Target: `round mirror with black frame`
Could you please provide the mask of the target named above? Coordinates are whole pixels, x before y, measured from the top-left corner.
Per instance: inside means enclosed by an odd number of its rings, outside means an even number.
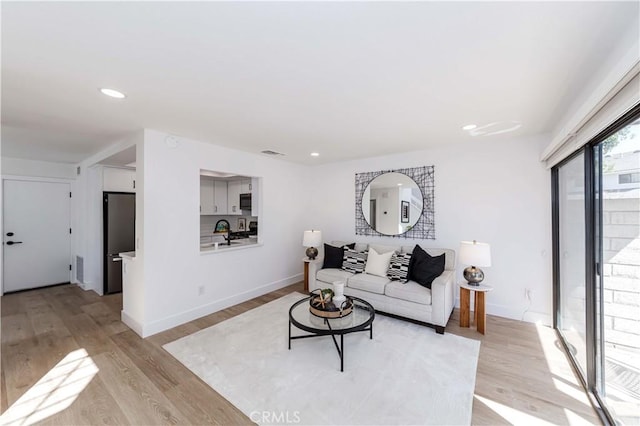
[[[402,235],[411,229],[419,220],[423,212],[423,194],[418,184],[410,177],[402,173],[394,172],[387,172],[379,175],[370,181],[363,193],[361,203],[362,212],[365,220],[373,230],[381,234],[392,236]]]

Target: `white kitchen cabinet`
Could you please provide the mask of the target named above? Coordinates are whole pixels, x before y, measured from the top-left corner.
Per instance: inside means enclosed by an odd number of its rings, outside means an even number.
[[[206,176],[200,176],[200,215],[226,215],[228,212],[228,195],[227,182]]]
[[[211,215],[215,214],[215,191],[214,186],[215,182],[212,178],[205,176],[200,176],[200,215]]]
[[[104,167],[103,172],[103,191],[116,192],[135,192],[136,170],[108,167]]]
[[[242,189],[242,182],[239,180],[235,181],[229,181],[227,186],[228,190],[228,197],[227,214],[232,215],[239,215],[242,213],[240,209],[240,196]]]
[[[252,191],[252,183],[251,179],[243,179],[241,182],[241,194],[251,193]]]
[[[221,215],[227,214],[228,207],[228,190],[226,181],[215,180],[214,183],[215,188],[214,193],[214,214]]]

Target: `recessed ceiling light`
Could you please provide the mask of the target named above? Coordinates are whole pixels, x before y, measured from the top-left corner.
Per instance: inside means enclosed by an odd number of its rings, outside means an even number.
[[[402,186],[403,184],[402,183],[398,183],[397,186]]]
[[[466,131],[475,129],[477,126],[474,124],[468,124],[470,125],[466,125],[461,128]]]
[[[121,99],[125,98],[126,96],[125,94],[116,90],[107,88],[101,88],[100,91],[103,94],[114,98]]]
[[[314,157],[318,157],[320,154],[317,152],[312,152],[310,155]]]

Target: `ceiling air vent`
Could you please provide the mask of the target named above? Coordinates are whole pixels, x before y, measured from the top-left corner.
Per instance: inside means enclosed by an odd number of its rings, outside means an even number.
[[[260,152],[267,155],[276,156],[283,156],[286,154],[281,153],[271,150],[264,150]]]

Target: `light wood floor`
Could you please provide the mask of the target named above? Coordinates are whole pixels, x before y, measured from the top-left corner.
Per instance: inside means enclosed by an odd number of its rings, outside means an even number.
[[[18,417],[21,424],[42,418],[43,424],[145,424],[248,424],[250,420],[162,349],[163,344],[210,326],[294,291],[303,291],[300,283],[191,322],[143,340],[120,322],[121,295],[101,297],[71,285],[66,285],[7,295],[1,298],[1,408],[4,415],[0,424],[6,424],[6,420]],[[473,407],[473,424],[530,424],[547,422],[555,424],[600,423],[557,344],[554,330],[512,320],[489,316],[487,322],[487,334],[483,337],[473,329],[460,329],[456,310],[445,331],[481,341]],[[59,384],[63,374],[74,379]],[[89,356],[77,355],[83,348]],[[425,333],[434,333],[433,329],[425,328]],[[49,389],[45,395],[38,389]]]

